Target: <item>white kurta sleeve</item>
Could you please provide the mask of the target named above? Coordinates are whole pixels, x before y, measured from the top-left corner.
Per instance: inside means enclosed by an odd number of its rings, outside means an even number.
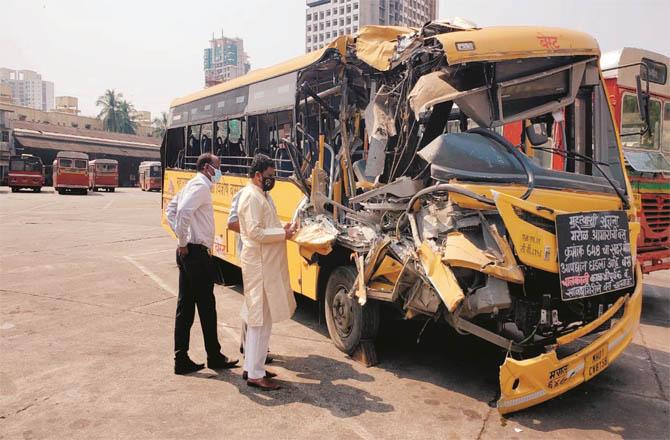
[[[283,228],[263,228],[261,224],[261,219],[270,213],[265,212],[262,205],[257,202],[253,197],[242,197],[239,203],[238,210],[240,222],[244,223],[246,233],[250,239],[259,243],[263,244],[279,242],[285,240],[285,232]]]

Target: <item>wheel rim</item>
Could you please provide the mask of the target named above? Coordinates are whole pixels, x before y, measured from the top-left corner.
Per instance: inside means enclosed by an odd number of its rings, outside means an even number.
[[[348,337],[351,333],[353,321],[353,299],[349,297],[347,291],[344,287],[340,287],[334,296],[331,308],[332,308],[332,315],[336,330],[340,337],[344,338]]]

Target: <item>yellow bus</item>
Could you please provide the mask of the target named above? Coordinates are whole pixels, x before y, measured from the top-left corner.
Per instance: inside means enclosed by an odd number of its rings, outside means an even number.
[[[302,228],[287,245],[293,291],[323,303],[329,335],[339,349],[374,364],[373,342],[379,330],[380,304],[394,309],[404,318],[440,321],[498,346],[508,354],[500,369],[499,412],[508,413],[546,401],[599,374],[620,355],[635,334],[641,311],[642,279],[635,255],[639,224],[623,162],[621,147],[598,65],[600,53],[596,40],[583,33],[555,28],[521,27],[479,28],[464,21],[430,23],[421,28],[366,26],[354,36],[341,36],[324,48],[172,101],[168,129],[162,143],[163,208],[194,174],[195,160],[204,151],[221,156],[223,177],[213,190],[216,230],[213,254],[221,263],[238,265],[236,234],[226,227],[232,196],[250,181],[246,173],[253,155],[262,152],[275,159],[278,181],[271,193],[283,222],[298,221]],[[522,121],[525,142],[515,146],[500,134],[501,127]],[[557,171],[547,164],[546,156],[560,157],[564,166]]]

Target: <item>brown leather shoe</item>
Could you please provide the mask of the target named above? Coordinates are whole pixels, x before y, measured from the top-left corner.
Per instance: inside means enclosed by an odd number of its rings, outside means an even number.
[[[266,370],[265,378],[273,378],[277,376],[277,374]],[[247,371],[243,371],[243,375],[242,376],[244,380],[247,380],[248,378],[248,373]]]
[[[280,389],[281,385],[274,380],[269,378],[263,378],[259,379],[247,379],[247,386],[255,387],[259,388],[264,391],[270,391]]]

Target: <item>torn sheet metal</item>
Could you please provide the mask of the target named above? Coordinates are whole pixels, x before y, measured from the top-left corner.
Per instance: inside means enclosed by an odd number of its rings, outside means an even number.
[[[451,266],[468,268],[500,278],[507,281],[519,284],[523,283],[524,277],[521,269],[516,264],[514,259],[509,260],[509,258],[501,259],[494,250],[483,250],[479,248],[461,232],[453,232],[448,234],[442,257],[443,261]],[[506,249],[502,253],[507,257],[512,257],[506,251],[512,252],[509,247],[496,232],[496,236],[500,239],[499,246],[503,246]]]
[[[434,288],[446,306],[449,312],[453,312],[464,299],[464,294],[457,281],[451,269],[442,263],[439,253],[432,248],[428,241],[424,241],[418,251],[421,263],[426,275]]]
[[[321,255],[328,255],[332,250],[332,246],[339,234],[339,230],[333,225],[332,221],[325,216],[320,215],[306,221],[310,223],[303,224],[293,237],[292,240],[300,246],[302,252],[303,250],[308,253],[317,253]]]
[[[365,169],[365,176],[374,178],[382,174],[384,170],[385,157],[388,139],[396,135],[396,122],[393,113],[392,103],[394,104],[391,93],[391,89],[388,85],[383,85],[365,109],[364,117],[365,117],[369,146]]]
[[[391,58],[395,54],[399,36],[406,35],[415,31],[411,28],[396,26],[371,26],[361,28],[355,39],[356,51],[356,57],[378,70],[383,71],[389,70],[391,66]]]

